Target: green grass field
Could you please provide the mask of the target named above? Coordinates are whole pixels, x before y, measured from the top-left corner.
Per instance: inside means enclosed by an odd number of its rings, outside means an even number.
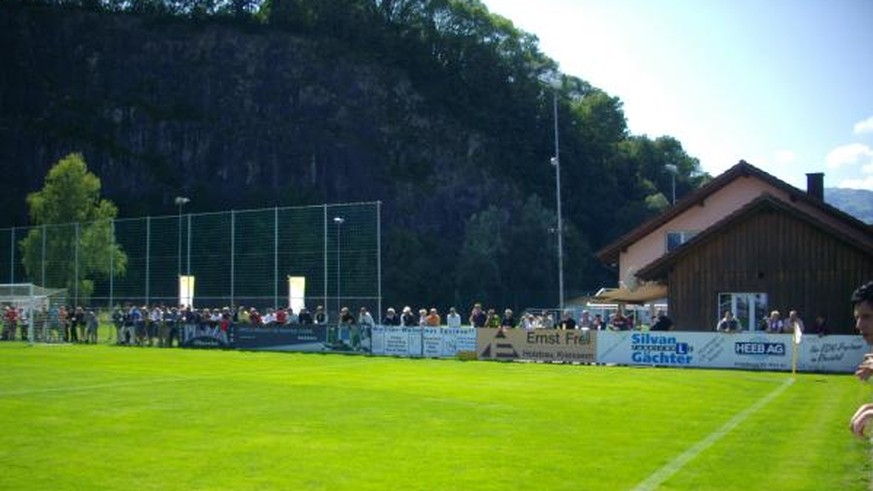
[[[670,489],[675,490],[863,490],[870,486],[870,443],[853,437],[846,427],[856,406],[871,399],[873,388],[847,375],[798,375],[792,384],[790,374],[748,372],[380,358],[373,357],[82,346],[28,346],[20,342],[0,344],[0,489],[121,489],[126,490],[263,489],[584,490]]]

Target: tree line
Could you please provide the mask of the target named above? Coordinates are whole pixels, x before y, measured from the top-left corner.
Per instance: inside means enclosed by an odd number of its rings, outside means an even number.
[[[670,205],[674,186],[676,195],[682,197],[709,178],[675,138],[633,135],[629,132],[620,99],[578,77],[561,73],[556,62],[540,52],[536,36],[517,29],[509,20],[489,12],[479,0],[227,0],[43,0],[52,6],[162,18],[186,19],[194,25],[206,22],[228,23],[242,29],[286,32],[385,65],[399,67],[432,111],[461,122],[470,132],[471,157],[450,169],[438,168],[426,159],[385,162],[387,175],[397,187],[423,182],[449,190],[464,187],[468,176],[478,176],[474,185],[481,189],[482,200],[467,204],[460,198],[446,210],[432,210],[431,216],[459,215],[459,219],[436,225],[405,223],[400,210],[388,218],[385,228],[385,295],[388,303],[425,302],[446,305],[478,300],[501,306],[555,305],[557,299],[555,254],[556,229],[554,168],[548,164],[553,154],[553,96],[556,100],[561,160],[565,249],[568,296],[615,283],[615,272],[596,261],[594,251]],[[557,81],[555,85],[543,82],[547,77]]]

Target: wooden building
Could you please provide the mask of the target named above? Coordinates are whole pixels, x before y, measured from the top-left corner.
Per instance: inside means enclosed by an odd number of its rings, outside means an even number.
[[[661,215],[650,220],[598,253],[602,261],[618,265],[625,285],[661,286],[666,293],[669,309],[677,330],[713,330],[723,311],[730,310],[735,313],[744,329],[759,329],[759,321],[773,309],[785,314],[796,309],[809,326],[817,314],[826,315],[832,333],[850,334],[854,331],[849,299],[852,291],[863,282],[873,280],[873,228],[823,202],[822,174],[809,175],[809,192],[802,191],[742,161]]]

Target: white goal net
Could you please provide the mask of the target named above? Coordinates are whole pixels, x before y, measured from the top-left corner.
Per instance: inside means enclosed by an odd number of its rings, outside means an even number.
[[[57,343],[64,342],[65,336],[64,327],[59,318],[59,311],[67,301],[67,293],[65,289],[53,289],[45,288],[32,284],[0,284],[0,309],[2,309],[2,341],[27,341],[31,343]]]

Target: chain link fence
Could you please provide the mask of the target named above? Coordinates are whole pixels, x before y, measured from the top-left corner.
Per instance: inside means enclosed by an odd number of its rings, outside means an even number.
[[[178,203],[177,215],[114,220],[110,223],[77,223],[0,229],[0,283],[32,283],[48,288],[67,288],[69,303],[103,309],[121,305],[156,305],[175,306],[180,304],[180,276],[193,276],[195,280],[193,304],[197,307],[251,306],[263,309],[289,305],[289,277],[305,277],[305,304],[311,311],[319,304],[334,316],[341,306],[366,307],[375,314],[381,312],[381,204],[377,202],[201,213],[184,213],[184,203]],[[117,255],[110,253],[111,248],[95,246],[101,239],[117,244],[127,257],[126,265],[115,264]]]

